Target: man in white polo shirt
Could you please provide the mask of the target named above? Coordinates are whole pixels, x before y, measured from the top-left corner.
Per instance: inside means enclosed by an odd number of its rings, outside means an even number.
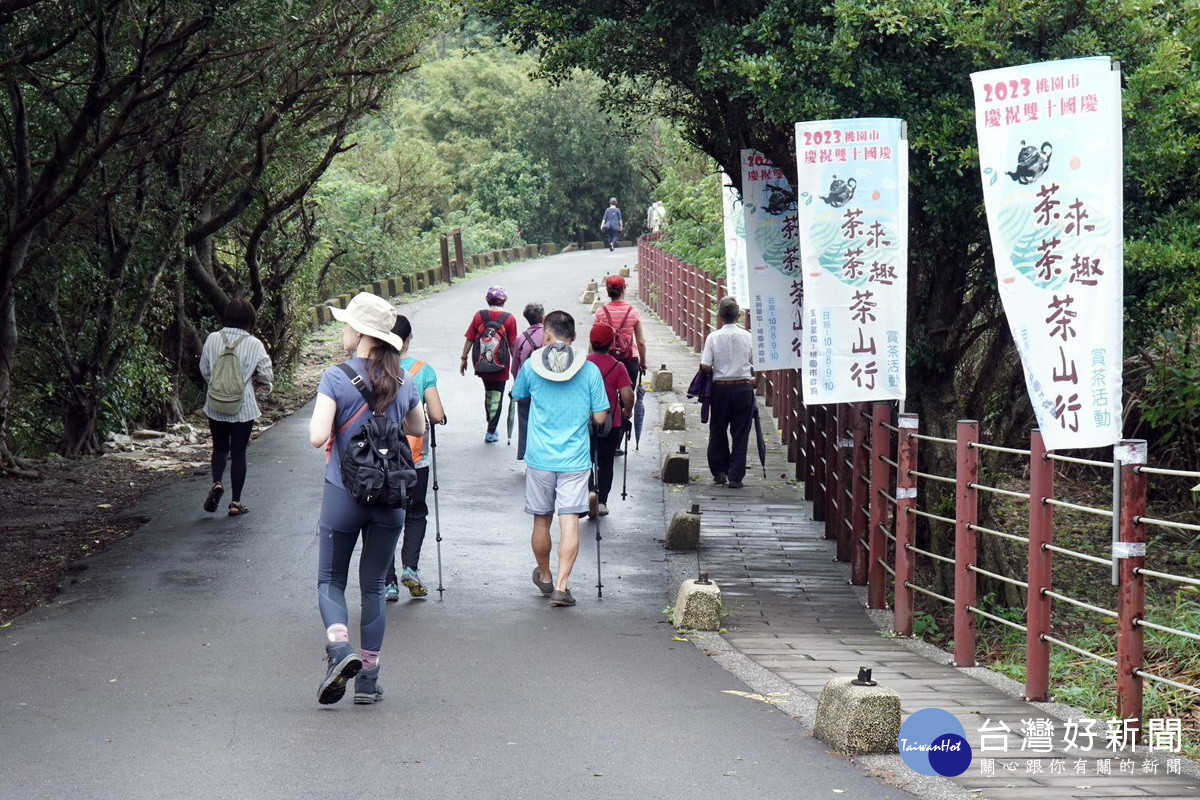
[[[700,369],[710,374],[712,379],[707,460],[715,482],[735,489],[742,488],[746,469],[748,441],[755,401],[754,391],[757,381],[751,362],[752,352],[752,335],[737,324],[741,311],[736,300],[725,296],[718,305],[718,316],[721,326],[706,338],[702,351]]]

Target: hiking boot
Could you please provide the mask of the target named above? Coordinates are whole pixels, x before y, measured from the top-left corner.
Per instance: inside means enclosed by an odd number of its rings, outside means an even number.
[[[410,591],[410,595],[415,598],[420,598],[428,595],[428,590],[424,586],[417,571],[409,567],[404,567],[401,575],[400,582]]]
[[[738,489],[743,488],[744,485],[742,481],[732,481],[732,480],[727,483],[728,488],[734,489]]]
[[[608,506],[604,503],[599,503],[597,510],[599,516],[605,516],[609,514]]]
[[[544,596],[550,597],[554,590],[552,576],[550,581],[544,582],[540,581],[540,568],[535,566],[532,577],[534,583]]]
[[[562,591],[555,589],[550,596],[550,605],[555,606],[575,606],[575,600],[569,590]]]
[[[353,700],[354,704],[371,704],[382,701],[384,694],[382,687],[378,684],[379,666],[377,665],[369,669],[361,670],[355,677],[355,690]]]
[[[714,475],[714,483],[719,484],[723,484],[727,483],[727,474],[723,472],[719,472]]]
[[[397,602],[399,599],[399,584],[394,581],[386,583],[385,590],[385,598],[387,602]]]
[[[598,516],[598,496],[596,492],[590,492],[588,499],[588,510],[587,515],[589,519],[596,519]]]
[[[489,432],[485,434],[485,443],[494,443],[498,442],[499,438],[498,433],[493,432]]]
[[[326,643],[328,666],[326,675],[319,688],[318,702],[324,705],[336,703],[344,696],[347,682],[361,670],[362,662],[357,652],[349,643]]]

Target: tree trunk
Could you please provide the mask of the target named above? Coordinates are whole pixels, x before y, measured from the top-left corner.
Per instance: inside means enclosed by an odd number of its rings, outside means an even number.
[[[57,452],[62,456],[74,457],[100,454],[102,451],[96,431],[96,425],[99,408],[99,396],[83,391],[72,391],[62,400],[62,411],[63,429]]]

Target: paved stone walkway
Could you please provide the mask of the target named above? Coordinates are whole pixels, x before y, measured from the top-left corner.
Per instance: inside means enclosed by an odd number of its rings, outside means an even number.
[[[700,422],[698,402],[683,398],[699,359],[652,313],[644,318],[651,366],[666,365],[674,374],[675,395],[657,395],[660,405],[687,402],[687,431],[664,438],[664,451],[674,451],[677,444],[688,445],[693,482],[677,503],[681,507],[697,502],[702,510],[701,548],[694,563],[722,587],[728,614],[725,640],[737,650],[815,701],[824,685],[835,676],[855,676],[860,666],[872,667],[875,681],[900,693],[904,718],[923,707],[951,711],[962,723],[974,754],[970,768],[950,784],[935,778],[903,787],[920,794],[998,800],[1057,800],[1119,797],[1200,798],[1200,764],[1166,754],[1131,753],[1119,758],[1105,748],[1104,719],[1097,722],[1095,745],[1090,752],[1066,749],[1064,724],[1083,715],[1058,704],[1030,704],[1019,699],[1021,686],[985,669],[961,669],[949,665],[950,655],[918,642],[890,637],[878,628],[890,618],[866,610],[862,590],[849,585],[849,565],[836,562],[834,542],[823,539],[823,524],[812,521],[811,504],[803,499],[803,490],[786,479],[795,468],[785,461],[777,438],[767,429],[768,449],[765,480],[751,435],[751,466],[742,491],[712,484],[705,462],[706,427]],[[1031,727],[1036,720],[1050,720],[1052,735],[1041,739]],[[896,757],[880,766],[897,778],[907,770]],[[767,428],[772,426],[771,412],[760,404],[760,414]],[[685,564],[692,555],[675,557]]]

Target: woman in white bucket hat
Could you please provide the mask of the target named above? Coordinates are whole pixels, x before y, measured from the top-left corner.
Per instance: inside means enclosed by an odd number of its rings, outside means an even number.
[[[350,438],[368,417],[366,400],[339,365],[323,373],[309,429],[312,446],[326,448],[327,464],[319,527],[318,603],[327,636],[327,673],[319,688],[318,700],[322,705],[336,702],[344,696],[349,678],[355,678],[355,703],[370,704],[382,699],[382,688],[378,685],[379,657],[386,627],[384,583],[386,571],[404,527],[405,510],[366,506],[356,503],[345,490],[340,471],[341,455]],[[386,299],[360,292],[344,309],[332,309],[335,319],[345,323],[342,347],[353,356],[345,364],[365,381],[371,392],[373,409],[401,422],[407,435],[423,436],[425,427],[424,414],[414,382],[404,380],[399,357],[404,342],[391,331],[397,311]],[[361,595],[360,653],[349,643],[348,610],[345,595],[350,561],[361,533],[362,543],[358,572]]]

